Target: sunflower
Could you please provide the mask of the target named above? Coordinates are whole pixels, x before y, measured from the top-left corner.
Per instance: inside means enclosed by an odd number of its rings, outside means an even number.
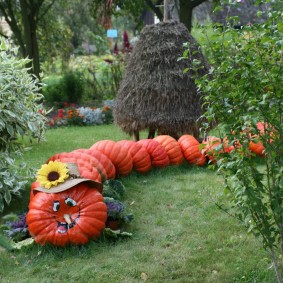
[[[38,170],[37,175],[37,182],[39,182],[41,186],[47,188],[45,189],[50,189],[52,185],[53,186],[57,186],[59,182],[60,183],[63,183],[69,176],[68,171],[69,173],[69,171],[66,164],[61,162],[55,161],[51,161],[47,164],[42,165],[40,170]]]

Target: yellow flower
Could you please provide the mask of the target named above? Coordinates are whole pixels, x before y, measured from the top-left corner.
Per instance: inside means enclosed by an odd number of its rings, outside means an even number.
[[[47,188],[45,189],[50,189],[52,185],[53,186],[57,186],[59,184],[57,183],[62,183],[69,177],[67,165],[64,163],[56,161],[51,161],[47,164],[42,165],[40,170],[38,170],[37,175],[37,182],[39,182],[41,186]]]

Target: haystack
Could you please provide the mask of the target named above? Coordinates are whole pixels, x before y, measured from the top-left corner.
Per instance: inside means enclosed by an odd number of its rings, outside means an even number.
[[[168,134],[172,136],[177,137],[185,133],[192,134],[198,138],[198,128],[197,121],[203,112],[202,105],[201,95],[198,91],[193,78],[193,71],[191,70],[187,73],[183,73],[184,69],[192,66],[193,59],[199,60],[204,67],[198,71],[201,76],[208,72],[208,65],[195,40],[189,33],[186,27],[181,23],[174,21],[169,21],[147,26],[142,31],[139,39],[128,62],[124,78],[121,83],[117,96],[114,112],[115,123],[124,131],[130,135],[135,134],[138,139],[138,132],[145,129],[154,130],[158,130],[158,134]],[[183,44],[189,42],[191,57],[189,60],[178,60],[185,50]]]

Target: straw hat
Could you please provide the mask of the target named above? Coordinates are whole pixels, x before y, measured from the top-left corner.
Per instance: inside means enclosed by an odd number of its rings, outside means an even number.
[[[80,175],[77,163],[65,163],[57,161],[51,161],[47,164],[42,165],[41,169],[37,172],[38,176],[37,181],[41,185],[35,188],[34,187],[34,191],[38,191],[46,193],[58,193],[64,191],[73,187],[81,183],[86,183],[91,188],[96,188],[101,194],[103,187],[102,183],[90,179],[82,178]],[[60,166],[61,172],[58,172],[57,167]],[[48,176],[54,177],[51,180],[48,179]],[[52,169],[48,172],[48,165]],[[62,171],[63,178],[59,175]],[[45,177],[46,181],[42,182]]]

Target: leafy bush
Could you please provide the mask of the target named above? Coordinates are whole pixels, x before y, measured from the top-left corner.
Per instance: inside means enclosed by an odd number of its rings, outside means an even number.
[[[41,139],[45,126],[46,118],[41,114],[42,108],[41,102],[43,97],[40,93],[40,85],[37,79],[29,73],[25,66],[30,61],[27,59],[17,59],[18,50],[9,45],[8,42],[1,40],[0,51],[0,99],[1,105],[0,114],[0,213],[4,208],[4,202],[9,204],[13,194],[18,194],[23,187],[25,178],[19,174],[25,166],[19,166],[15,164],[14,157],[22,154],[23,148],[18,141],[18,136],[22,137],[26,136]]]
[[[54,106],[56,103],[58,107],[62,107],[64,102],[67,101],[67,97],[65,92],[64,90],[64,86],[62,82],[62,78],[58,76],[51,76],[47,78],[44,81],[45,86],[43,88],[43,92],[45,99],[45,101],[49,104],[53,106]]]
[[[231,26],[225,27],[222,31],[215,29],[213,39],[208,41],[209,50],[205,53],[210,55],[211,73],[198,80],[199,85],[205,95],[205,101],[206,111],[205,116],[209,122],[215,121],[220,124],[223,136],[227,136],[231,143],[237,144],[237,149],[225,156],[220,155],[217,164],[218,170],[224,177],[226,187],[225,192],[229,195],[230,205],[219,205],[224,209],[242,221],[249,231],[261,238],[263,245],[271,256],[275,269],[278,282],[282,282],[283,230],[283,130],[282,124],[283,98],[283,78],[282,74],[283,68],[283,34],[282,13],[274,10],[267,11],[269,18],[264,24],[249,25],[240,30],[234,30]],[[259,141],[263,143],[265,150],[261,166],[254,158],[250,158],[252,154],[249,149],[251,142],[258,143]],[[257,125],[260,120],[264,129],[258,129]],[[195,62],[196,68],[199,62]]]
[[[84,81],[83,77],[81,73],[77,71],[70,71],[66,73],[61,77],[59,76],[52,76],[44,80],[45,85],[43,88],[43,92],[45,99],[47,103],[53,106],[62,107],[64,106],[64,102],[73,103],[79,103],[84,95],[85,90]]]
[[[64,74],[62,78],[63,88],[66,96],[69,103],[79,103],[81,100],[83,96],[84,92],[84,80],[82,75],[81,72],[77,71],[68,71],[68,72]]]
[[[103,196],[119,200],[121,200],[121,199],[125,192],[125,188],[123,184],[120,180],[114,179],[108,179],[110,180],[106,180],[103,185]]]
[[[100,57],[92,56],[81,56],[73,58],[70,64],[70,69],[79,71],[83,76],[85,80],[85,91],[86,89],[84,100],[98,100],[111,99],[115,98],[118,91],[119,86],[123,76],[126,62],[124,54],[112,56],[110,55]]]
[[[2,219],[4,220],[4,224],[0,225],[0,231],[3,230],[4,234],[9,238],[16,242],[17,242],[29,237],[28,226],[27,228],[26,217],[26,212],[18,215],[13,214],[5,215]]]

